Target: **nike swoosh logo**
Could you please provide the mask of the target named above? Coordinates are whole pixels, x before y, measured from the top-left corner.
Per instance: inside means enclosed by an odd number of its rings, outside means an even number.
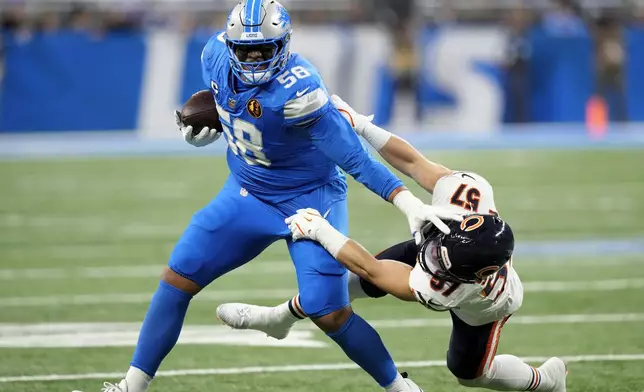
[[[296,94],[296,95],[298,98],[303,96],[310,88],[310,87],[307,88],[301,91],[297,91]]]
[[[462,178],[470,177],[469,178],[476,181],[476,179],[470,175],[465,173],[461,173]]]

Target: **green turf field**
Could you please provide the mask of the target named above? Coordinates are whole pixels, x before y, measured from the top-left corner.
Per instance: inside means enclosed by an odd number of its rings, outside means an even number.
[[[170,250],[194,211],[201,207],[217,192],[228,172],[221,157],[170,157],[17,161],[0,161],[0,391],[99,391],[102,381],[117,381],[131,359],[133,341]],[[644,391],[644,254],[591,255],[523,255],[514,262],[527,288],[523,307],[505,327],[499,352],[516,354],[537,360],[551,355],[570,356],[569,391]],[[379,390],[363,372],[351,368],[349,361],[333,343],[305,321],[285,343],[295,347],[265,346],[273,342],[255,334],[238,334],[218,325],[214,313],[217,304],[234,300],[276,305],[296,292],[296,283],[284,244],[279,242],[258,259],[214,283],[193,301],[186,324],[184,341],[168,356],[152,391],[375,391]],[[487,177],[493,185],[500,214],[513,226],[519,242],[644,239],[644,153],[640,151],[506,151],[431,152],[431,158],[455,169],[474,170]],[[395,358],[427,392],[462,391],[442,364],[450,332],[445,314],[432,314],[420,306],[385,299],[355,303],[355,309],[376,326]],[[396,210],[353,182],[349,193],[351,235],[374,252],[407,237],[406,221]],[[58,375],[59,381],[42,381],[50,375]]]

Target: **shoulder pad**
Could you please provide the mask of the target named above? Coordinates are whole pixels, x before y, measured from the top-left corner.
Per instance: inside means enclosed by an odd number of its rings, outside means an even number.
[[[222,31],[217,33],[209,39],[202,51],[201,58],[202,65],[209,67],[213,65],[219,55],[223,54],[227,55],[226,50],[227,50],[224,38],[225,33]]]
[[[278,81],[285,90],[284,118],[287,123],[300,125],[313,121],[321,116],[331,106],[329,96],[320,76],[314,66],[298,55],[294,55],[294,59],[289,62],[287,69],[283,74],[278,77]]]

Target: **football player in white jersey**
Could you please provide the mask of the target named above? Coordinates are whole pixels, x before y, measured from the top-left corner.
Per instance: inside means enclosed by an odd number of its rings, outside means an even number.
[[[421,234],[421,241],[411,240],[393,246],[373,257],[359,244],[339,233],[316,211],[311,209],[301,210],[287,221],[295,239],[311,239],[319,242],[340,262],[350,270],[349,291],[351,299],[382,297],[389,293],[404,301],[417,301],[430,310],[450,312],[453,326],[447,357],[447,366],[461,385],[504,391],[543,391],[566,392],[566,364],[560,358],[552,358],[536,369],[514,355],[496,355],[501,329],[510,316],[522,305],[523,293],[521,281],[512,266],[513,236],[511,229],[497,214],[492,187],[483,177],[471,172],[455,172],[428,160],[404,140],[372,124],[369,118],[359,114],[335,95],[332,99],[358,132],[393,166],[413,179],[433,195],[433,204],[453,208],[467,215],[463,222],[449,222],[450,234],[444,234],[429,224]],[[233,328],[260,330],[277,339],[285,338],[296,321],[306,318],[296,297],[274,308],[238,303],[221,304],[217,309],[218,318]]]

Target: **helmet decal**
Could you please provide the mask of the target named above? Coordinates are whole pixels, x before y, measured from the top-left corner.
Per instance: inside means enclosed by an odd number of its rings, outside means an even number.
[[[514,236],[509,225],[500,218],[490,215],[477,215],[468,216],[461,222],[451,221],[447,223],[451,230],[449,234],[439,233],[426,237],[419,251],[419,263],[424,272],[448,281],[462,283],[477,283],[498,272],[500,268],[510,260],[514,249]]]
[[[488,266],[483,268],[475,273],[475,274],[479,279],[483,280],[496,273],[500,270],[499,266],[494,265],[492,266]]]
[[[484,218],[480,215],[473,215],[468,217],[467,217],[461,222],[460,227],[462,231],[469,232],[475,230],[482,226],[484,222]]]
[[[247,85],[256,86],[273,80],[283,71],[290,56],[290,37],[292,30],[290,18],[285,8],[278,2],[274,0],[242,0],[233,10],[230,14],[227,23],[225,37],[232,72],[238,80]]]

